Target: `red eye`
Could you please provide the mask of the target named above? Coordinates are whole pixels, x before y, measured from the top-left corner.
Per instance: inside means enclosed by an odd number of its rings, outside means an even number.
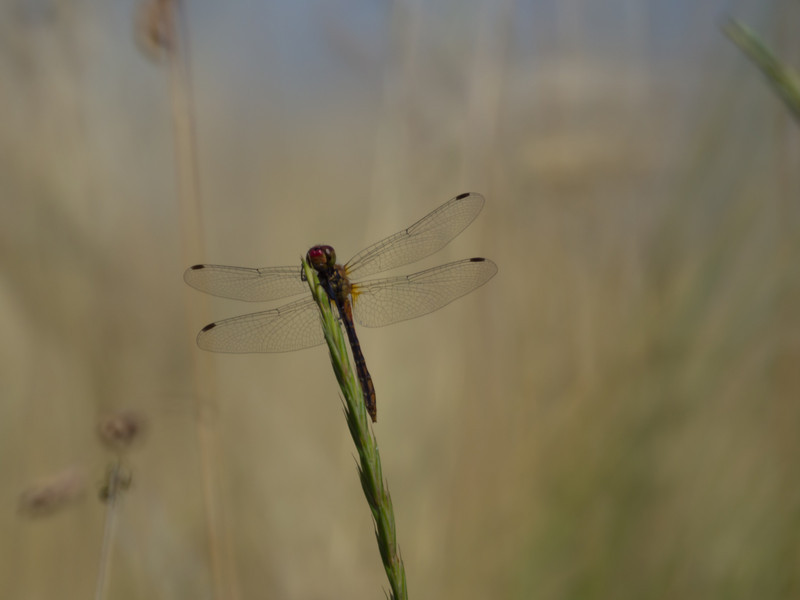
[[[311,248],[307,254],[307,259],[310,264],[316,268],[327,267],[333,267],[335,263],[336,257],[335,252],[331,246],[325,245],[319,245]]]
[[[308,252],[308,259],[313,263],[320,262],[324,262],[325,258],[325,253],[321,247],[312,247]]]

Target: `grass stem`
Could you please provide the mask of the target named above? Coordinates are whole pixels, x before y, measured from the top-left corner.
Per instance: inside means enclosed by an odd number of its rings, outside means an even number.
[[[781,98],[789,109],[795,119],[800,123],[800,76],[789,66],[781,62],[769,48],[748,28],[738,21],[731,19],[722,28],[727,37],[758,67],[769,83]]]
[[[95,593],[95,600],[101,600],[107,597],[107,584],[111,561],[111,550],[116,530],[116,518],[119,495],[130,485],[129,477],[123,473],[122,461],[118,459],[108,468],[107,479],[102,490],[101,498],[106,504],[106,514]]]
[[[320,308],[322,325],[330,354],[332,366],[344,398],[344,410],[347,424],[358,454],[358,469],[361,486],[371,511],[378,545],[391,590],[391,600],[407,600],[406,577],[396,538],[396,529],[392,503],[387,484],[383,476],[378,446],[371,427],[359,381],[351,365],[344,333],[326,294],[320,285],[313,268],[303,261],[303,269],[315,300]]]

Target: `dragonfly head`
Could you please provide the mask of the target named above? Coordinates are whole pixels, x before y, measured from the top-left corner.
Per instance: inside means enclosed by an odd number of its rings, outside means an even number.
[[[331,246],[325,245],[319,245],[311,248],[307,254],[307,260],[310,265],[317,270],[334,267],[336,262],[336,255],[334,250]]]

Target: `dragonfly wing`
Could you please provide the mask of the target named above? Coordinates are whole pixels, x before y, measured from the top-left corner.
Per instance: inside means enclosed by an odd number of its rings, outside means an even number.
[[[246,301],[263,302],[287,297],[309,291],[307,283],[301,280],[299,267],[271,267],[259,269],[217,265],[200,264],[191,267],[184,272],[184,279],[187,284],[201,291],[220,297]]]
[[[361,278],[418,261],[434,253],[444,247],[473,221],[482,209],[485,201],[482,195],[475,193],[465,193],[453,198],[408,228],[370,246],[359,253],[346,264],[347,274]]]
[[[320,312],[312,298],[297,301],[275,309],[243,315],[212,323],[201,330],[197,337],[197,344],[201,349],[218,352],[233,353],[286,352],[315,346],[324,343],[324,337],[320,322]]]
[[[497,266],[492,261],[481,258],[472,258],[446,264],[411,275],[375,280],[356,285],[353,290],[354,300],[353,313],[356,320],[362,325],[368,327],[378,327],[428,314],[483,285],[497,273]]]

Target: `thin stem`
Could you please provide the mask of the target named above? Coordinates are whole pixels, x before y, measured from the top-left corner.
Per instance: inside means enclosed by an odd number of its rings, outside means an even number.
[[[728,37],[761,71],[773,88],[782,99],[796,120],[800,123],[800,75],[786,64],[781,62],[769,48],[748,28],[738,21],[731,19],[722,27],[723,31]]]
[[[320,285],[313,268],[303,261],[303,269],[314,297],[320,309],[322,325],[330,353],[332,366],[344,398],[344,410],[347,424],[359,456],[358,470],[362,489],[372,513],[376,537],[382,560],[390,584],[392,600],[407,600],[406,578],[403,564],[397,544],[394,514],[388,486],[383,477],[377,442],[371,429],[361,387],[354,370],[351,366],[344,334],[327,296]]]
[[[159,4],[164,22],[160,24],[168,62],[175,152],[176,188],[183,230],[182,247],[185,264],[197,263],[204,255],[203,217],[193,91],[191,82],[189,42],[183,0],[153,0]],[[200,457],[207,540],[213,583],[213,598],[218,599],[236,600],[241,597],[231,536],[220,491],[221,471],[219,464],[219,435],[213,409],[216,399],[216,382],[214,370],[208,358],[193,352],[196,417],[195,421]],[[204,312],[203,305],[194,300],[187,311],[187,318],[193,323],[203,320],[197,316]]]
[[[108,471],[107,480],[102,491],[102,498],[106,503],[106,514],[103,537],[100,555],[100,560],[96,585],[95,600],[101,600],[106,597],[108,576],[111,560],[111,549],[116,527],[117,500],[119,492],[128,486],[121,476],[122,463],[118,458]]]

